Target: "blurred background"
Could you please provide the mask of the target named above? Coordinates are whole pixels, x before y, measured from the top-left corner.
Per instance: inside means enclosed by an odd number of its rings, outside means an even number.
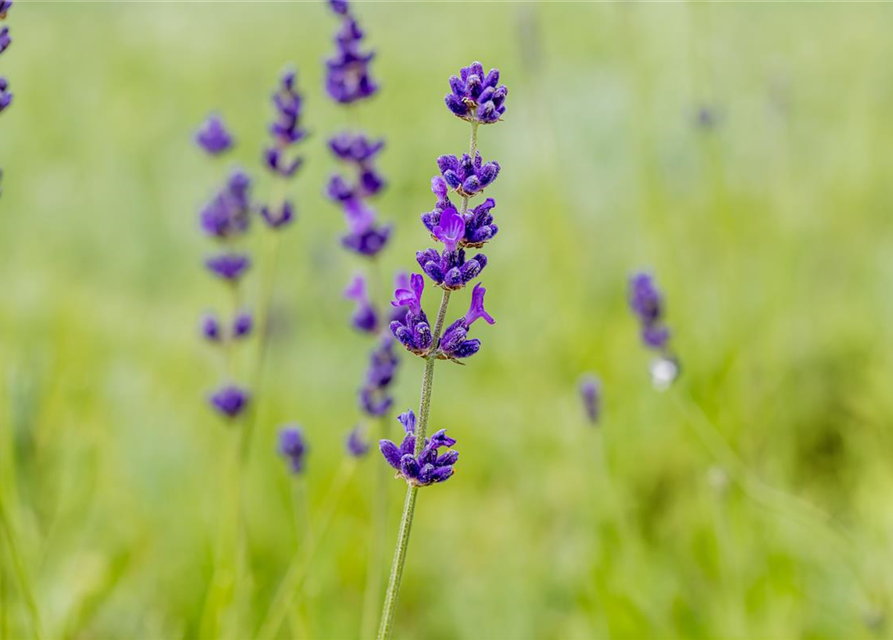
[[[491,189],[500,234],[488,248],[487,305],[499,324],[474,328],[484,347],[465,367],[438,364],[431,427],[448,427],[462,455],[454,479],[421,491],[397,615],[395,637],[508,639],[669,638],[853,638],[885,636],[893,591],[893,468],[891,176],[893,169],[893,7],[884,4],[698,3],[355,2],[354,9],[378,55],[372,69],[383,90],[355,111],[363,128],[388,140],[379,165],[391,184],[375,206],[396,229],[382,260],[387,273],[415,268],[414,252],[431,244],[417,216],[435,204],[428,187],[438,155],[466,150],[468,128],[442,104],[448,77],[475,59],[500,68],[509,93],[504,123],[480,129],[479,149],[503,168]],[[224,291],[200,266],[213,245],[197,230],[197,210],[236,162],[258,177],[257,197],[270,193],[259,158],[272,110],[268,99],[284,67],[296,65],[312,137],[302,148],[307,164],[292,188],[300,218],[283,236],[267,383],[258,393],[260,420],[243,483],[251,574],[222,623],[219,637],[252,637],[301,541],[291,493],[299,481],[309,494],[311,522],[325,513],[343,460],[345,434],[362,419],[355,400],[372,343],[349,327],[350,305],[340,293],[362,262],[339,247],[343,216],[321,193],[334,164],[324,141],[349,120],[323,93],[323,65],[338,23],[323,2],[97,3],[18,1],[7,18],[14,44],[0,60],[16,100],[0,119],[0,368],[0,483],[48,638],[197,638],[231,482],[228,460],[237,431],[212,414],[204,398],[219,382],[217,357],[199,338],[200,313],[226,304]],[[300,593],[300,614],[285,621],[279,638],[359,638],[379,454],[373,450],[350,478]],[[683,376],[670,392],[655,392],[626,298],[628,275],[649,268],[663,289]],[[211,111],[220,111],[238,139],[234,157],[211,163],[193,145],[194,130]],[[11,638],[34,637],[7,549],[3,552],[1,629]],[[276,453],[276,429],[288,421],[303,425],[311,446],[306,475],[296,480]],[[587,425],[577,393],[578,377],[587,370],[601,376],[605,401],[599,426]],[[417,406],[422,361],[404,356],[395,393],[399,410]],[[405,486],[391,482],[383,567],[389,566]],[[464,313],[469,293],[455,295],[450,317]],[[438,295],[428,287],[424,303],[432,314]]]

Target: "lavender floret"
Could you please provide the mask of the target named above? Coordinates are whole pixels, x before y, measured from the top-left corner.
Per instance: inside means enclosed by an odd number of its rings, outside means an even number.
[[[629,303],[632,310],[638,316],[641,326],[641,336],[645,345],[653,349],[662,350],[666,348],[670,336],[669,331],[663,323],[664,307],[663,299],[655,284],[652,276],[647,273],[641,272],[633,275],[630,281]]]
[[[444,359],[457,360],[469,357],[480,350],[480,341],[476,339],[467,340],[467,334],[475,320],[482,319],[492,326],[496,322],[484,308],[484,298],[486,291],[480,282],[475,287],[472,293],[472,300],[469,310],[465,316],[452,323],[445,331],[439,342],[437,353],[437,358]]]
[[[352,324],[358,331],[369,333],[375,333],[378,329],[378,317],[376,311],[369,298],[365,278],[359,274],[354,277],[349,286],[345,289],[344,294],[346,298],[355,302],[356,306],[355,310],[352,316]]]
[[[212,273],[225,280],[232,282],[239,280],[244,274],[250,266],[251,262],[248,256],[239,254],[223,254],[210,258],[206,262],[206,266]]]
[[[9,28],[4,26],[0,31],[0,53],[2,53],[11,45],[12,41],[9,35]]]
[[[219,342],[222,338],[222,330],[220,322],[216,316],[212,314],[207,314],[202,318],[201,327],[201,332],[204,338],[212,342]]]
[[[458,451],[452,450],[439,455],[439,449],[455,446],[456,440],[447,436],[445,429],[438,431],[425,440],[424,446],[418,456],[414,456],[415,442],[415,416],[411,409],[398,417],[407,434],[399,446],[390,440],[382,439],[380,443],[380,450],[385,459],[397,472],[397,477],[403,477],[407,483],[420,487],[442,482],[450,478],[454,473],[454,466],[458,459]]]
[[[13,4],[13,0],[0,0],[0,20],[5,19],[7,15],[8,11],[9,11]]]
[[[295,217],[293,204],[288,200],[284,200],[277,211],[272,208],[264,204],[260,209],[260,213],[262,218],[270,229],[277,230],[291,223]]]
[[[236,170],[230,175],[224,188],[215,195],[201,210],[199,215],[201,228],[208,235],[222,239],[243,234],[249,229],[251,208],[250,197],[251,180],[242,170]]]
[[[446,184],[463,197],[470,197],[482,191],[494,181],[499,174],[500,166],[498,162],[494,161],[484,163],[481,154],[476,152],[474,158],[465,153],[460,157],[453,155],[442,155],[437,159],[437,163]]]
[[[212,155],[219,155],[231,149],[233,145],[233,139],[220,117],[216,115],[211,115],[201,126],[196,135],[196,142],[208,153]]]
[[[443,289],[456,290],[463,288],[472,280],[477,277],[487,264],[487,257],[479,252],[473,258],[467,259],[465,249],[460,249],[452,251],[446,249],[439,253],[436,249],[430,248],[424,251],[417,252],[416,257],[417,262],[424,272],[432,281]]]
[[[601,384],[598,378],[591,374],[585,374],[581,379],[579,385],[579,390],[586,417],[591,424],[597,424],[599,420],[601,411]]]
[[[348,454],[355,458],[363,457],[369,451],[369,444],[363,436],[361,427],[358,425],[348,433],[345,444]]]
[[[308,447],[302,431],[299,427],[286,426],[280,429],[279,438],[279,452],[286,460],[292,473],[299,474],[304,471],[305,463],[305,458],[308,451]]]
[[[242,311],[233,319],[232,334],[235,339],[238,339],[246,337],[250,335],[254,326],[253,317],[251,313],[247,311]]]
[[[2,112],[11,105],[13,98],[13,94],[8,91],[8,82],[5,77],[0,76],[0,112]]]
[[[230,419],[233,419],[239,416],[247,406],[249,401],[249,396],[246,391],[233,385],[229,385],[222,388],[210,396],[210,401],[213,407],[224,416]]]
[[[459,76],[452,76],[449,81],[450,93],[445,96],[445,104],[454,115],[467,121],[480,124],[492,124],[499,121],[505,112],[505,101],[508,91],[506,86],[498,84],[500,74],[498,69],[492,69],[485,75],[483,65],[478,61],[469,66],[462,68]]]

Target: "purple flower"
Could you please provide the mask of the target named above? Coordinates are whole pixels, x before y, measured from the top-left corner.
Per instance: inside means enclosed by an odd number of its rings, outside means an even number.
[[[495,206],[495,201],[491,198],[487,198],[484,202],[460,215],[464,221],[463,236],[459,239],[458,246],[465,248],[480,248],[498,233],[498,228],[493,222],[491,211]],[[448,186],[442,176],[435,176],[432,180],[432,190],[438,198],[433,210],[422,214],[420,219],[435,239],[441,240],[436,231],[436,227],[441,226],[441,219],[448,212],[457,212],[447,195]]]
[[[250,222],[250,192],[251,180],[242,170],[236,170],[230,175],[225,186],[201,210],[199,215],[201,228],[206,234],[221,239],[243,234],[248,230]]]
[[[384,140],[371,141],[362,133],[343,132],[329,139],[328,144],[331,151],[340,160],[353,163],[364,167],[383,149],[385,144]]]
[[[367,386],[363,386],[359,392],[359,404],[362,411],[368,415],[374,417],[380,417],[386,415],[393,403],[393,398],[386,394],[383,390],[374,388]]]
[[[325,86],[330,97],[338,103],[347,104],[368,98],[376,93],[379,85],[370,77],[369,66],[374,57],[374,52],[363,52],[361,48],[364,34],[355,20],[346,10],[339,11],[333,7],[338,14],[342,16],[342,24],[335,38],[336,50],[334,55],[326,61],[327,72]]]
[[[8,91],[8,82],[5,77],[0,76],[0,112],[2,112],[11,104],[13,97],[12,93]]]
[[[229,385],[222,388],[210,396],[210,401],[213,407],[227,418],[233,419],[240,415],[247,405],[249,401],[249,396],[246,391],[233,385]]]
[[[398,319],[391,322],[389,327],[393,335],[407,350],[417,355],[426,355],[433,342],[433,338],[428,320],[421,306],[421,297],[424,287],[424,278],[418,274],[412,274],[410,289],[401,288],[395,291],[395,300],[390,303],[395,307],[404,307],[408,309],[402,319]]]
[[[253,321],[253,317],[251,313],[247,311],[243,311],[236,315],[233,321],[232,330],[233,337],[237,339],[246,337],[251,334],[254,325]]]
[[[202,318],[201,327],[201,331],[204,338],[212,342],[218,342],[221,340],[222,336],[221,324],[216,316],[212,314],[207,314]]]
[[[369,449],[369,445],[363,436],[361,427],[359,425],[350,431],[346,440],[346,447],[348,454],[355,458],[359,458],[365,455]]]
[[[289,69],[282,76],[278,87],[272,98],[277,118],[270,126],[270,132],[273,139],[273,145],[267,148],[264,154],[265,164],[273,173],[286,178],[293,176],[302,164],[302,158],[296,157],[289,160],[285,157],[285,149],[303,140],[307,135],[307,131],[301,127],[300,121],[302,113],[302,97],[296,87],[296,73]]]
[[[220,155],[233,147],[233,138],[218,115],[213,115],[208,117],[199,129],[195,138],[197,143],[208,153],[212,155]]]
[[[247,256],[239,254],[223,254],[207,259],[206,266],[212,273],[225,280],[233,282],[238,280],[250,266],[250,260]]]
[[[291,471],[295,474],[299,474],[303,472],[305,464],[305,458],[308,448],[302,431],[300,427],[285,426],[280,429],[279,438],[279,453],[285,458],[289,465]]]
[[[424,486],[445,481],[454,474],[454,466],[458,458],[458,451],[452,450],[439,454],[439,448],[449,448],[456,444],[456,440],[447,436],[445,430],[440,430],[425,440],[424,446],[417,458],[414,454],[416,438],[415,433],[415,414],[410,410],[398,417],[407,434],[399,446],[389,440],[384,439],[380,441],[380,449],[385,459],[397,472],[398,477],[403,477],[407,483],[417,486]]]
[[[339,174],[331,175],[325,192],[332,201],[344,203],[349,201],[373,196],[380,192],[387,184],[374,167],[367,167],[360,170],[356,184],[350,183],[346,178]]]
[[[663,299],[650,274],[644,272],[640,272],[633,275],[630,280],[629,295],[629,301],[632,311],[638,316],[641,326],[641,334],[644,344],[652,349],[665,350],[670,336],[669,331],[663,323],[664,307]]]
[[[598,423],[601,411],[601,384],[597,377],[591,374],[586,374],[580,378],[579,390],[586,416],[590,423],[594,424]]]
[[[390,225],[380,226],[375,225],[375,211],[360,199],[349,199],[344,204],[344,212],[349,228],[349,233],[342,237],[342,245],[362,255],[373,257],[384,249],[390,236],[391,229]]]
[[[450,325],[445,331],[439,342],[437,353],[438,358],[456,360],[469,357],[479,351],[481,342],[477,339],[466,339],[471,326],[476,320],[481,319],[491,325],[495,324],[495,321],[484,308],[484,296],[486,291],[480,282],[475,287],[472,293],[472,300],[469,310],[466,315]]]
[[[473,258],[466,260],[466,254],[464,248],[452,251],[446,250],[440,253],[435,249],[430,248],[424,251],[417,252],[416,257],[418,263],[426,275],[430,277],[434,283],[444,289],[455,290],[462,288],[479,275],[488,263],[485,254],[477,253]]]
[[[507,95],[507,86],[498,84],[500,74],[498,69],[492,69],[485,75],[483,65],[479,62],[474,62],[469,66],[461,69],[459,76],[452,76],[449,81],[451,92],[445,96],[445,103],[453,114],[472,123],[487,124],[498,122],[505,111],[505,99]]]
[[[294,208],[292,204],[289,200],[283,200],[278,212],[264,204],[260,209],[260,213],[262,218],[269,228],[276,230],[289,224],[294,220]]]
[[[0,20],[5,19],[8,11],[9,11],[13,4],[12,0],[0,0]]]
[[[364,383],[358,394],[360,408],[366,414],[373,417],[384,416],[391,408],[393,401],[388,392],[389,387],[393,381],[399,362],[394,350],[394,340],[390,335],[384,334],[378,345],[371,353]]]
[[[441,216],[438,224],[433,230],[433,235],[443,243],[447,252],[455,252],[460,242],[465,237],[465,223],[463,217],[453,208],[446,208]]]
[[[454,155],[444,155],[437,158],[437,163],[446,184],[461,196],[470,197],[482,191],[496,179],[500,170],[500,165],[494,161],[483,163],[480,153],[476,152],[474,158],[465,153],[460,158]]]
[[[333,12],[340,15],[346,15],[349,10],[348,2],[345,0],[329,0],[329,5]]]
[[[346,298],[355,302],[356,306],[352,319],[353,326],[360,331],[368,333],[373,333],[377,331],[378,327],[378,320],[376,312],[368,296],[366,282],[363,276],[358,274],[354,277],[349,286],[345,289],[344,294]]]
[[[9,31],[8,27],[3,27],[0,31],[0,53],[2,53],[11,45],[12,41],[9,35]]]
[[[407,308],[410,313],[417,314],[422,314],[421,298],[424,288],[424,278],[419,274],[412,274],[407,283],[403,278],[397,278],[401,285],[395,291],[393,300],[390,305],[399,308]]]

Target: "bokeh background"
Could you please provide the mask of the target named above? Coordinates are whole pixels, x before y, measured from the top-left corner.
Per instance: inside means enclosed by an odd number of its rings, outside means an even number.
[[[382,263],[386,273],[414,267],[414,251],[430,244],[417,216],[434,204],[428,187],[436,156],[465,149],[468,129],[442,105],[448,77],[473,60],[500,67],[510,91],[504,123],[480,129],[480,150],[504,168],[492,189],[501,234],[488,248],[488,306],[499,324],[474,328],[485,346],[466,366],[438,365],[432,422],[458,438],[461,459],[454,479],[421,492],[397,616],[396,637],[440,639],[705,638],[856,638],[886,635],[893,590],[893,467],[891,177],[893,173],[893,7],[884,4],[686,3],[357,2],[355,9],[379,55],[373,68],[384,89],[355,113],[364,128],[388,139],[381,165],[391,184],[376,205],[397,230]],[[251,572],[222,623],[218,637],[251,638],[301,540],[291,492],[308,490],[311,523],[327,511],[330,488],[344,460],[344,434],[362,419],[354,402],[371,343],[351,330],[342,288],[362,263],[337,246],[344,221],[321,192],[333,165],[324,140],[349,120],[322,92],[322,68],[337,22],[322,2],[94,3],[25,0],[8,14],[14,43],[0,63],[17,97],[0,119],[0,365],[2,369],[0,489],[13,518],[47,638],[197,638],[232,484],[231,452],[238,433],[210,413],[203,396],[219,382],[218,360],[197,336],[200,313],[225,304],[224,292],[200,267],[212,245],[197,230],[196,211],[235,160],[258,177],[257,197],[270,193],[258,159],[271,113],[269,96],[283,67],[296,65],[312,138],[303,148],[308,163],[294,187],[300,221],[286,232],[276,286],[271,355],[252,455],[243,482]],[[317,549],[301,597],[280,638],[359,638],[377,472],[383,463],[376,453],[360,462]],[[669,321],[685,374],[671,391],[655,392],[625,297],[629,273],[649,267],[668,296]],[[217,109],[239,139],[235,159],[210,163],[191,143],[197,124]],[[275,452],[275,430],[290,420],[304,426],[312,448],[306,475],[296,482]],[[0,628],[10,639],[34,636],[5,550]],[[597,429],[585,423],[575,387],[583,371],[597,372],[604,384],[605,412]],[[400,409],[417,405],[422,361],[405,357],[395,395]],[[390,562],[404,486],[391,482],[384,567]],[[452,316],[465,311],[468,292],[454,296]]]

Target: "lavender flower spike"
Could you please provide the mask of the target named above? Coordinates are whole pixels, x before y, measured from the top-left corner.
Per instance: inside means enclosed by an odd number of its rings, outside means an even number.
[[[450,448],[456,443],[455,439],[446,436],[446,430],[440,430],[425,440],[424,445],[418,456],[414,454],[416,438],[415,431],[416,418],[411,409],[397,418],[405,428],[406,435],[399,447],[393,441],[382,439],[379,444],[384,459],[397,471],[397,477],[402,477],[408,484],[418,487],[444,482],[454,474],[454,467],[459,455],[457,451],[451,450],[439,455],[439,448]]]
[[[231,149],[233,145],[233,139],[220,117],[216,115],[211,115],[201,126],[196,135],[196,142],[208,153],[212,155],[219,155]]]
[[[586,374],[580,378],[579,389],[585,413],[589,422],[594,425],[598,423],[601,411],[601,384],[598,378],[591,374]]]
[[[305,459],[308,448],[302,430],[296,426],[287,426],[280,429],[279,437],[279,452],[287,461],[290,469],[293,474],[299,474],[303,472],[305,465]]]
[[[268,169],[276,175],[287,178],[293,177],[302,164],[303,160],[299,155],[289,160],[285,159],[285,150],[308,136],[307,132],[301,125],[300,121],[302,113],[303,98],[297,90],[297,82],[296,71],[288,70],[282,75],[279,86],[272,98],[277,118],[270,126],[270,133],[274,143],[264,151],[264,160]]]
[[[378,84],[371,78],[369,66],[374,57],[374,52],[364,52],[361,48],[365,34],[350,13],[347,2],[329,2],[333,12],[341,17],[342,25],[335,38],[336,53],[326,61],[327,72],[326,77],[326,91],[332,99],[341,104],[348,104],[371,97],[378,91]]]
[[[395,338],[411,353],[422,356],[427,354],[433,343],[433,337],[427,317],[421,306],[421,297],[424,286],[424,278],[418,274],[413,274],[410,279],[411,283],[411,290],[399,289],[395,292],[395,300],[391,302],[392,306],[408,308],[402,320],[395,320],[390,323],[389,327]]]
[[[352,318],[352,324],[357,330],[367,333],[375,333],[378,328],[378,317],[376,311],[369,298],[365,278],[358,273],[353,279],[348,287],[344,290],[344,296],[348,299],[356,302],[356,308]]]
[[[498,122],[505,111],[505,101],[508,91],[505,85],[499,85],[499,69],[492,69],[485,75],[483,65],[478,61],[469,66],[461,69],[459,76],[452,76],[449,81],[451,92],[445,96],[444,101],[451,112],[458,117],[476,124],[492,124]]]

